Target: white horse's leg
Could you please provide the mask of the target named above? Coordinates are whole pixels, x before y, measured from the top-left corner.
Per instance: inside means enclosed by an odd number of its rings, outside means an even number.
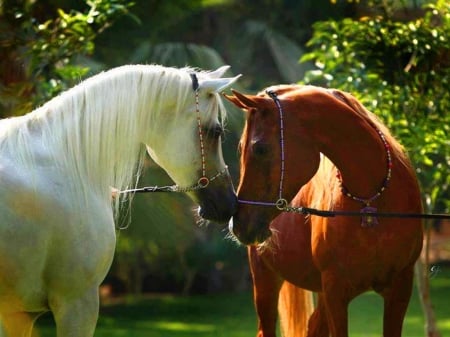
[[[57,337],[93,337],[99,313],[99,295],[98,286],[78,298],[68,300],[64,298],[58,299],[55,302],[51,307],[57,328]]]

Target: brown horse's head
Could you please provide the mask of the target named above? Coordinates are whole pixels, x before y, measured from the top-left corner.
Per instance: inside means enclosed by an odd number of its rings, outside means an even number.
[[[319,152],[309,140],[307,126],[298,124],[298,118],[292,118],[292,114],[298,114],[299,107],[292,99],[299,86],[278,86],[269,89],[276,94],[276,98],[272,97],[265,92],[261,92],[257,95],[245,95],[233,90],[234,95],[225,97],[246,112],[246,122],[240,142],[240,181],[237,192],[240,201],[238,210],[230,223],[230,230],[241,243],[248,244],[264,242],[271,234],[269,227],[270,222],[279,212],[274,203],[281,198],[290,201],[302,185],[306,183],[313,175],[317,169],[319,162]],[[284,154],[284,170],[282,166],[282,146]],[[281,138],[281,127],[284,123],[283,140]],[[279,120],[282,113],[283,123]],[[282,178],[282,186],[279,185]]]

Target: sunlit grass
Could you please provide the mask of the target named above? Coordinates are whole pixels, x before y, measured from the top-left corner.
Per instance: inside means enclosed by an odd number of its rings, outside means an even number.
[[[382,326],[383,304],[382,298],[373,292],[369,292],[359,297],[352,302],[349,309],[350,321],[350,336],[359,337],[377,337],[382,336]],[[450,336],[450,268],[443,268],[434,276],[430,279],[431,291],[431,296],[439,329],[443,337]],[[425,322],[416,287],[413,293],[403,325],[403,336],[412,337],[424,337],[425,333],[424,326]]]
[[[162,330],[173,331],[180,331],[201,332],[211,332],[215,330],[214,326],[213,325],[201,324],[191,324],[183,322],[160,321],[153,324],[152,323],[153,328]]]
[[[250,292],[238,294],[228,294],[209,296],[178,297],[174,296],[157,296],[150,298],[138,300],[127,298],[120,304],[108,305],[101,308],[100,317],[95,337],[210,337],[247,337],[256,335],[256,317]],[[371,292],[360,296],[351,303],[349,310],[350,321],[349,327],[350,337],[378,337],[382,335],[382,311],[383,305],[381,297]],[[431,295],[439,327],[442,337],[450,336],[450,268],[442,270],[430,280],[432,291]],[[411,301],[404,323],[403,336],[408,337],[424,337],[424,320],[417,293],[415,293]],[[51,316],[47,315],[39,323],[39,337],[55,337]]]
[[[201,2],[203,7],[214,6],[223,5],[232,2],[229,0],[202,0]]]

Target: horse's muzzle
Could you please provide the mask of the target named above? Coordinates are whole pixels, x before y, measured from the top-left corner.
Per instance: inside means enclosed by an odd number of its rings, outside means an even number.
[[[195,198],[199,205],[198,214],[203,218],[218,223],[228,223],[231,218],[236,212],[238,203],[237,198],[230,176],[227,174],[216,179],[205,188],[195,191]]]

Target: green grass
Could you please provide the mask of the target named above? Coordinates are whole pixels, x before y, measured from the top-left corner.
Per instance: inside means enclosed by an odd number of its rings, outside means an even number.
[[[350,336],[359,337],[377,337],[382,336],[382,321],[383,305],[382,298],[375,293],[369,292],[357,298],[351,303],[349,313],[350,317],[349,321],[350,331]],[[450,268],[443,269],[430,279],[431,289],[431,297],[439,329],[442,337],[450,337]],[[424,337],[424,318],[416,288],[414,288],[414,293],[409,306],[403,326],[403,336],[408,337]]]
[[[248,337],[255,336],[256,328],[256,317],[250,292],[241,294],[226,294],[222,295],[182,297],[165,295],[135,301],[129,300],[125,303],[101,307],[100,317],[96,332],[95,337],[223,337]],[[367,293],[352,301],[350,308],[350,337],[378,337],[382,335],[382,299],[374,293]],[[444,269],[431,279],[432,291],[432,299],[442,337],[450,337],[450,269]],[[410,304],[404,324],[403,337],[424,337],[424,321],[418,297],[415,293]],[[53,323],[50,315],[46,315],[38,323],[39,337],[54,337]]]
[[[233,294],[207,296],[200,296],[184,297],[165,295],[139,300],[130,300],[126,304],[103,306],[100,312],[100,317],[96,331],[95,337],[117,337],[121,336],[134,337],[193,337],[221,336],[246,337],[253,335],[256,316],[253,309],[251,293]],[[50,327],[53,323],[50,315],[46,315],[39,324],[40,337],[47,337],[54,336],[53,331]]]

